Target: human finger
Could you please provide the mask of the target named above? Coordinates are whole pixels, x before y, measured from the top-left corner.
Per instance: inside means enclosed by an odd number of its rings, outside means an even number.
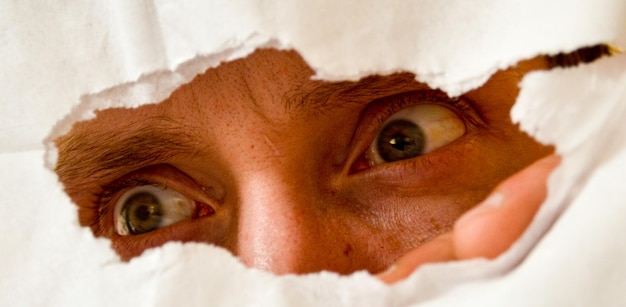
[[[461,217],[455,224],[453,231],[446,233],[406,254],[386,271],[376,276],[385,283],[391,284],[406,278],[421,265],[429,263],[476,258],[494,258],[508,249],[518,238],[528,226],[545,197],[547,192],[545,183],[549,174],[558,164],[560,160],[559,156],[552,155],[538,161],[499,184],[485,200]]]
[[[531,222],[534,216],[547,194],[546,180],[551,171],[558,165],[560,158],[555,155],[551,155],[536,162],[499,184],[487,199],[461,217],[455,224],[453,231],[454,254],[457,259],[467,259],[479,257],[492,259],[504,252],[518,239]]]
[[[439,236],[433,240],[418,247],[405,254],[398,260],[386,271],[375,276],[387,284],[391,284],[401,280],[407,277],[418,267],[426,263],[450,261],[455,259],[452,240],[453,237],[451,232],[449,232]]]

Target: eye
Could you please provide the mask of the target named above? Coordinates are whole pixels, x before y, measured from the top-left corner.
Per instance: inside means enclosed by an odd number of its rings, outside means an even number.
[[[136,235],[152,231],[162,227],[168,226],[177,222],[198,217],[199,207],[200,205],[179,193],[169,188],[163,188],[152,185],[143,185],[131,189],[125,192],[118,200],[115,206],[115,224],[116,232],[120,235]],[[212,208],[205,205],[202,207],[203,215],[209,215],[214,213]]]
[[[395,113],[385,121],[367,152],[367,156],[370,166],[412,158],[431,152],[452,142],[465,134],[466,128],[464,123],[455,112],[446,107],[436,104],[421,104],[402,109]]]

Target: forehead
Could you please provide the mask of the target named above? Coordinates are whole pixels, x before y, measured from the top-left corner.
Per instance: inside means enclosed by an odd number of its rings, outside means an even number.
[[[109,128],[123,124],[133,125],[131,120],[124,123],[123,119],[133,117],[145,123],[151,122],[155,125],[163,125],[176,120],[189,120],[179,123],[186,126],[201,125],[219,126],[233,118],[246,118],[259,117],[271,122],[280,123],[297,118],[305,119],[341,107],[348,107],[353,104],[360,105],[370,102],[373,96],[384,94],[393,94],[408,87],[427,88],[414,80],[414,75],[409,73],[400,73],[387,76],[372,76],[356,82],[326,82],[312,79],[313,71],[297,52],[262,49],[245,58],[223,64],[195,77],[191,82],[180,87],[169,98],[158,104],[147,105],[136,109],[117,108],[98,111],[98,117],[92,121],[75,125],[74,134],[100,126]],[[206,122],[206,118],[211,118],[211,122]]]
[[[137,109],[115,108],[99,111],[95,120],[75,124],[70,135],[79,140],[83,139],[92,140],[103,134],[116,130],[126,134],[149,127],[154,127],[183,129],[188,132],[195,129],[199,133],[211,133],[226,129],[251,127],[260,122],[283,126],[289,123],[299,125],[304,121],[317,120],[319,115],[338,112],[357,112],[374,99],[410,90],[428,89],[426,85],[416,82],[415,75],[408,73],[398,73],[386,76],[371,76],[355,82],[332,82],[312,80],[313,71],[297,52],[261,49],[242,59],[224,63],[197,76],[190,82],[180,87],[168,98],[161,103],[145,105]],[[496,96],[503,101],[517,94],[517,87],[506,85],[517,83],[521,74],[528,69],[543,67],[543,60],[539,59],[520,64],[522,68],[516,68],[496,74],[488,84],[482,88],[466,94],[471,100],[482,101],[497,100],[490,97]],[[480,104],[476,106],[482,113],[499,112],[508,105]]]
[[[99,111],[95,119],[85,122],[76,123],[70,133],[59,140],[61,154],[59,163],[74,161],[69,168],[79,173],[87,167],[97,168],[104,177],[112,176],[129,165],[137,165],[129,161],[139,160],[148,163],[152,161],[170,159],[175,152],[188,157],[202,155],[214,161],[230,161],[223,153],[246,144],[265,144],[270,139],[279,140],[287,146],[315,136],[328,140],[329,136],[344,143],[350,139],[360,114],[369,103],[378,98],[413,90],[425,90],[426,86],[415,81],[413,74],[402,73],[385,76],[372,76],[356,82],[326,82],[311,79],[312,71],[295,51],[258,50],[246,58],[223,64],[200,75],[178,89],[167,99],[160,103],[145,105],[136,109],[115,108]],[[79,160],[83,167],[74,162]],[[77,174],[76,178],[85,178]]]

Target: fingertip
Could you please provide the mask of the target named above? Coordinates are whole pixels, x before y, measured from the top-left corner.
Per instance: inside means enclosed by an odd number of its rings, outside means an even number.
[[[390,285],[396,282],[401,279],[401,275],[397,273],[397,265],[393,264],[386,270],[374,276],[376,277],[376,278],[385,283],[389,285]]]
[[[385,271],[375,276],[379,279],[388,284],[392,284],[405,279],[421,266],[427,263],[434,263],[455,260],[454,253],[452,247],[452,233],[446,233],[425,244],[418,247],[403,256]]]
[[[560,157],[556,155],[551,155],[539,160],[523,170],[510,177],[498,185],[487,199],[461,217],[454,225],[454,246],[456,257],[460,259],[481,258],[493,259],[506,251],[522,234],[532,221],[535,214],[546,197],[547,192],[546,181],[549,174],[560,162]]]
[[[507,248],[502,246],[502,236],[510,237],[510,234],[505,234],[510,228],[500,226],[501,221],[500,212],[506,200],[504,194],[500,192],[495,192],[479,205],[461,217],[455,224],[453,229],[454,239],[453,241],[455,254],[458,259],[484,258],[493,259]]]

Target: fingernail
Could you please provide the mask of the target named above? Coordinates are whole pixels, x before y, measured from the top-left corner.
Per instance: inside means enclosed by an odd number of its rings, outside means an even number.
[[[387,275],[391,274],[397,269],[397,265],[395,264],[392,265],[385,270],[384,272],[380,273],[380,275]]]
[[[398,280],[398,277],[394,276],[394,272],[395,273],[397,269],[397,265],[393,264],[384,271],[380,273],[377,274],[376,277],[383,282],[387,284],[391,284]]]
[[[460,223],[461,221],[471,219],[476,216],[481,215],[486,212],[491,211],[496,208],[501,207],[504,202],[505,197],[503,193],[499,192],[494,192],[487,198],[472,209],[463,215],[456,223]]]
[[[397,266],[398,265],[394,264],[390,266],[386,269],[386,270],[376,274],[379,278],[383,278],[388,276],[394,273],[397,268]]]
[[[478,203],[477,208],[490,208],[488,209],[500,207],[503,203],[504,199],[504,194],[500,192],[494,192],[496,193],[492,193],[489,197],[479,204]]]

